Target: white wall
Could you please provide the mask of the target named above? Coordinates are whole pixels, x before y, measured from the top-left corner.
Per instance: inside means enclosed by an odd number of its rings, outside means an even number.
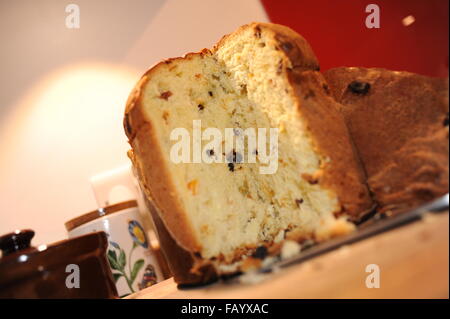
[[[122,115],[127,95],[141,74],[150,66],[162,58],[177,56],[211,46],[224,34],[232,31],[240,25],[253,21],[268,21],[259,0],[131,0],[74,0],[70,1],[48,0],[0,1],[0,37],[3,41],[0,53],[0,93],[0,235],[21,228],[33,228],[37,234],[32,244],[49,243],[66,238],[64,222],[97,207],[89,182],[91,175],[128,163],[126,152],[129,148],[122,127]],[[65,6],[69,3],[79,4],[81,14],[81,29],[66,29],[65,24]]]

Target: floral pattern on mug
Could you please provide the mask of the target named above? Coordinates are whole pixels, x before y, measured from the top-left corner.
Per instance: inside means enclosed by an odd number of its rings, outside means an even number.
[[[135,291],[132,286],[136,279],[137,275],[145,263],[144,259],[139,259],[134,262],[131,268],[132,260],[132,254],[134,250],[137,246],[137,242],[133,242],[133,245],[128,255],[128,263],[127,260],[127,256],[126,252],[122,249],[118,243],[112,241],[108,241],[112,247],[112,249],[108,249],[107,255],[111,268],[113,271],[113,277],[116,283],[123,276],[130,290],[130,293],[134,293]],[[128,270],[126,267],[128,264]]]
[[[143,289],[151,286],[157,283],[157,279],[154,266],[150,264],[148,264],[145,269],[141,282],[138,285],[139,289]]]
[[[133,239],[134,242],[145,248],[148,248],[148,242],[147,237],[143,228],[139,223],[138,221],[134,220],[130,220],[129,222],[128,229],[130,234]]]

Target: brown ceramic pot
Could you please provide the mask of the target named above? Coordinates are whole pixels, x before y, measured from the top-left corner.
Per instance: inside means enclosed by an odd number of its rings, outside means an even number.
[[[36,248],[29,245],[34,234],[33,230],[20,230],[0,237],[0,248],[3,252],[0,261],[0,298],[117,298],[117,292],[106,257],[107,239],[105,232],[98,232],[54,243],[48,246],[42,245]]]

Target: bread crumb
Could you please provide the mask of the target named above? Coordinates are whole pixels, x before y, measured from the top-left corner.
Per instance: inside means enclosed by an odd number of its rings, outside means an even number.
[[[288,259],[299,254],[301,250],[301,248],[300,244],[292,240],[287,240],[283,242],[283,245],[281,251],[281,260]]]
[[[240,264],[241,266],[242,261],[238,261],[238,262],[231,264],[218,264],[217,267],[221,273],[225,274],[230,273],[234,273],[238,271]]]
[[[326,218],[321,220],[319,226],[315,232],[315,237],[317,241],[321,242],[338,236],[345,235],[352,232],[356,229],[355,225],[347,220],[346,216],[343,216],[336,219],[333,217]]]
[[[264,268],[268,268],[274,264],[278,261],[278,258],[275,256],[271,256],[266,258],[262,261],[261,267]]]

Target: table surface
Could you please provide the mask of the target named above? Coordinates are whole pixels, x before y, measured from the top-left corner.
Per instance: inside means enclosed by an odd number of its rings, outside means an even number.
[[[449,298],[449,216],[447,212],[438,215],[428,214],[421,220],[338,249],[299,264],[293,265],[264,276],[261,282],[251,284],[235,282],[234,283],[220,282],[207,286],[188,289],[178,289],[172,278],[129,296],[134,299],[151,298],[186,298],[191,299],[202,298],[253,298],[380,298]],[[366,280],[370,273],[366,272],[366,267],[371,264],[379,265],[380,288],[367,288]]]

